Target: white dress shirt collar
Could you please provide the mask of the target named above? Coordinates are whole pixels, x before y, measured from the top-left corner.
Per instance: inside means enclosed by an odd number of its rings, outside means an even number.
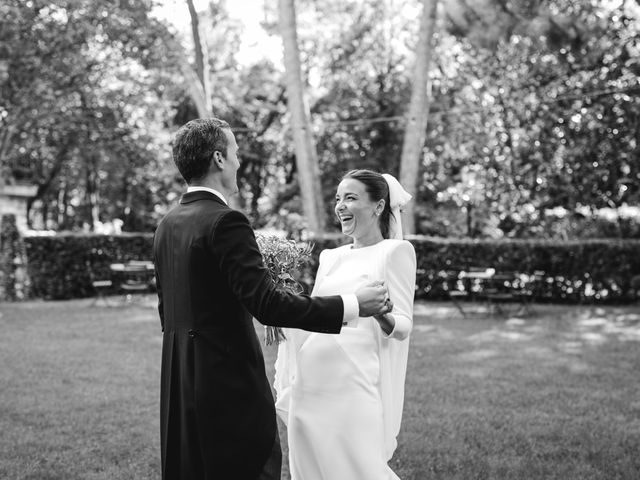
[[[228,203],[224,196],[219,192],[216,190],[207,187],[201,186],[189,186],[187,189],[187,193],[189,193],[199,191],[205,191],[213,194],[220,198],[225,204],[226,205],[228,205]]]

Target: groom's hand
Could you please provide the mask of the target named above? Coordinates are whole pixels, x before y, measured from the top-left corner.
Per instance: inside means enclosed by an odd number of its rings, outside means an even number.
[[[355,294],[357,298],[359,306],[359,317],[366,317],[388,313],[391,309],[388,300],[388,291],[383,281],[375,281],[365,285],[357,290]]]

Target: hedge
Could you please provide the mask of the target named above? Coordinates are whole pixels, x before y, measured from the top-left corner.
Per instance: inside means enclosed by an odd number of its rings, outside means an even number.
[[[45,299],[61,299],[80,298],[95,295],[91,283],[91,278],[102,279],[109,278],[111,273],[109,267],[110,263],[126,262],[132,260],[151,260],[152,253],[153,234],[143,234],[100,235],[92,234],[62,233],[50,236],[26,236],[24,240],[28,261],[28,270],[31,281],[31,293],[33,297]]]
[[[575,241],[527,240],[493,240],[449,239],[419,236],[411,236],[407,238],[415,246],[417,262],[416,299],[444,300],[448,298],[448,291],[459,288],[457,280],[459,272],[474,269],[494,268],[498,272],[515,272],[518,279],[514,288],[528,291],[533,301],[578,303],[583,302],[600,302],[623,303],[637,301],[640,291],[640,240],[602,239]],[[314,238],[316,256],[323,248],[331,248],[346,243],[344,238],[332,237]],[[313,268],[317,268],[317,260],[314,259]]]
[[[26,256],[24,250],[24,245],[20,236],[16,222],[16,218],[14,214],[3,214],[0,218],[0,300],[16,300],[26,298],[29,294],[29,288],[28,277],[25,272]]]
[[[416,298],[438,300],[448,298],[448,290],[454,289],[458,271],[474,268],[493,268],[497,271],[517,272],[520,283],[514,287],[529,289],[535,301],[572,302],[631,302],[637,300],[640,287],[640,241],[611,239],[560,242],[539,240],[491,240],[447,239],[415,236],[409,238],[416,250],[418,264]],[[28,260],[32,296],[47,299],[65,299],[93,295],[90,280],[92,274],[97,277],[108,277],[110,263],[151,259],[153,234],[94,235],[69,233],[52,236],[29,236],[24,238]],[[307,268],[300,275],[307,288],[312,284],[320,250],[348,243],[348,238],[332,235],[310,239],[314,246],[312,257]]]

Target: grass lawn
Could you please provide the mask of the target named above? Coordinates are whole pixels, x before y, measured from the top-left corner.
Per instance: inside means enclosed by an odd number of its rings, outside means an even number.
[[[486,318],[462,319],[448,303],[416,305],[415,331],[412,335],[403,428],[392,466],[403,480],[470,479],[640,479],[640,307],[604,307],[536,306],[537,314],[526,318]],[[90,307],[89,301],[0,303],[0,479],[159,479],[159,376],[161,337],[159,323],[151,302],[112,308]],[[276,348],[268,347],[264,350],[270,377]]]

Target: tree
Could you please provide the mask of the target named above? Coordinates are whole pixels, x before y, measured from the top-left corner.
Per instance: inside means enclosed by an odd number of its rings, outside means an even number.
[[[419,167],[423,157],[422,153],[424,146],[429,108],[428,87],[428,80],[432,51],[431,43],[433,36],[438,0],[423,0],[423,6],[413,79],[413,87],[406,120],[406,127],[400,164],[400,182],[410,195],[416,198],[419,176]],[[407,234],[415,234],[415,216],[413,202],[409,202],[403,213],[403,227]]]
[[[3,181],[34,183],[40,187],[29,216],[34,227],[77,229],[121,218],[127,230],[150,230],[184,188],[169,153],[170,130],[210,110],[231,123],[241,146],[240,205],[257,225],[301,231],[306,210],[300,198],[312,190],[302,184],[302,175],[309,172],[292,150],[294,128],[286,128],[292,113],[282,69],[266,60],[246,67],[235,58],[243,27],[227,15],[222,2],[210,2],[208,9],[197,12],[202,59],[150,13],[148,2],[65,0],[0,1],[0,165]],[[439,4],[437,41],[432,48],[425,148],[421,148],[414,201],[416,232],[452,236],[565,236],[640,231],[627,228],[588,229],[572,219],[602,208],[632,211],[640,202],[640,92],[636,82],[640,74],[638,7],[632,2],[553,0],[442,0]],[[323,186],[322,218],[336,228],[332,197],[341,174],[352,168],[369,168],[398,175],[411,93],[417,83],[413,68],[420,4],[417,0],[376,1],[372,0],[298,0],[295,19],[300,71],[305,83],[307,135],[314,134],[320,175],[309,175]],[[550,212],[563,210],[571,212],[561,223]],[[267,19],[277,17],[276,5],[268,5]],[[201,79],[210,79],[210,95],[205,95]]]
[[[212,116],[211,95],[211,84],[208,49],[206,39],[203,39],[200,32],[200,19],[194,5],[193,0],[186,0],[190,14],[192,34],[194,49],[196,70],[194,75],[193,69],[185,62],[183,65],[183,71],[189,83],[190,93],[198,111],[198,115],[202,118],[206,118]]]
[[[578,216],[587,209],[623,207],[637,203],[639,182],[637,144],[633,139],[637,126],[632,110],[640,101],[638,89],[634,87],[640,66],[637,55],[637,10],[630,3],[615,5],[595,0],[587,2],[549,2],[507,1],[449,2],[444,2],[446,14],[454,19],[439,42],[445,46],[436,51],[434,77],[432,117],[428,131],[429,163],[438,167],[424,171],[418,200],[420,229],[431,234],[482,236],[542,236],[558,232],[545,212],[561,207]],[[454,2],[463,10],[451,11]]]
[[[310,84],[309,92],[311,119],[316,139],[321,174],[325,217],[331,230],[338,228],[334,211],[335,190],[342,175],[353,168],[366,168],[398,175],[402,132],[398,127],[399,120],[405,109],[409,96],[409,83],[404,67],[410,51],[406,46],[409,42],[412,48],[419,27],[412,19],[412,11],[402,15],[388,3],[356,0],[326,0],[322,2],[299,2],[297,19],[302,65]],[[295,199],[288,203],[295,207]]]
[[[324,217],[321,210],[322,200],[322,194],[320,188],[320,176],[316,151],[309,119],[308,107],[305,101],[296,28],[296,21],[294,0],[279,0],[279,10],[280,28],[283,39],[288,105],[291,117],[290,121],[295,145],[297,170],[303,210],[308,222],[309,231],[317,233],[324,231],[325,226]]]
[[[119,212],[112,209],[123,201],[120,197],[103,198],[103,188],[117,178],[119,189],[139,181],[131,171],[120,175],[125,168],[153,158],[158,162],[164,161],[159,144],[166,139],[162,132],[173,84],[174,60],[163,42],[172,38],[166,27],[149,16],[149,6],[143,3],[104,2],[97,7],[86,0],[21,2],[13,0],[1,5],[0,28],[2,43],[7,46],[8,73],[2,84],[2,97],[0,101],[0,162],[10,182],[28,182],[38,185],[37,197],[29,204],[31,224],[46,227],[79,227],[86,223],[91,228],[98,221],[126,215],[126,206]],[[146,210],[153,211],[153,198],[134,197],[130,205],[147,205],[145,209],[132,209],[134,216],[146,216]],[[110,209],[108,218],[103,217],[105,205]],[[132,22],[138,26],[134,31],[129,27]],[[35,213],[43,220],[36,222]],[[158,176],[164,169],[156,168]]]

